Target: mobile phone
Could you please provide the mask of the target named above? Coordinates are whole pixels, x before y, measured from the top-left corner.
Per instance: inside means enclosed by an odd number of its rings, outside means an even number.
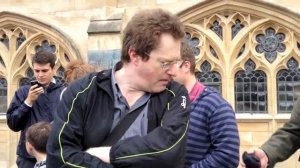
[[[36,80],[32,80],[34,81],[30,81],[31,86],[36,85],[38,86],[35,88],[42,87],[43,87],[42,84],[41,84]]]
[[[244,152],[242,156],[243,161],[246,167],[247,168],[260,168],[261,166],[261,164],[259,158],[257,158],[254,154],[250,154],[246,152]]]

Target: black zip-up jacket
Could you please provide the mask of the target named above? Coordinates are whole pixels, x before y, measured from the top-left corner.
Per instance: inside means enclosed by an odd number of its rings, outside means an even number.
[[[21,135],[17,149],[17,155],[18,155],[24,158],[31,159],[35,159],[27,153],[25,145],[25,134],[28,127],[40,121],[46,121],[51,122],[53,119],[53,115],[56,111],[56,108],[59,102],[59,97],[61,92],[65,86],[60,82],[56,80],[56,84],[50,83],[48,87],[44,89],[44,93],[39,96],[36,102],[33,103],[32,107],[27,106],[24,102],[28,95],[30,85],[22,86],[16,91],[14,96],[7,111],[7,123],[10,129],[16,132],[21,131]]]
[[[153,130],[143,137],[137,136],[120,141],[113,145],[110,152],[110,158],[111,164],[106,164],[96,157],[85,152],[88,148],[101,146],[106,137],[109,135],[113,121],[114,113],[114,101],[111,80],[111,70],[107,70],[102,72],[91,74],[86,77],[71,84],[63,94],[63,98],[58,108],[58,116],[54,121],[53,129],[48,141],[47,148],[47,168],[72,167],[83,168],[81,167],[92,168],[117,167],[140,168],[180,168],[184,166],[185,148],[185,140],[188,124],[188,112],[189,104],[187,91],[183,86],[171,81],[165,91],[152,95],[148,108],[148,128],[155,125]],[[162,112],[157,112],[160,108]]]

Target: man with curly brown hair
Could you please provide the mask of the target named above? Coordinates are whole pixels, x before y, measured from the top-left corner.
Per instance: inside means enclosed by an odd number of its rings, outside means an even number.
[[[185,153],[185,139],[188,126],[188,111],[189,103],[186,88],[171,80],[180,61],[180,47],[184,34],[183,27],[178,17],[160,9],[139,11],[128,23],[123,33],[123,40],[121,54],[121,60],[112,69],[92,74],[71,84],[65,92],[58,107],[58,116],[54,121],[54,127],[49,139],[47,155],[47,167],[79,167],[100,168],[104,167],[149,168],[183,168]]]

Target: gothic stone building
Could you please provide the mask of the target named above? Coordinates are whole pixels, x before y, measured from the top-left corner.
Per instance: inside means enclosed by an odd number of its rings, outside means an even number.
[[[63,79],[64,68],[70,60],[84,60],[103,68],[110,68],[120,57],[120,46],[122,30],[134,13],[142,8],[162,8],[178,15],[185,26],[186,38],[193,49],[196,58],[197,78],[206,85],[216,88],[234,108],[238,122],[241,142],[241,152],[248,148],[261,145],[276,129],[280,127],[288,120],[294,102],[299,95],[300,71],[299,67],[300,59],[300,13],[298,8],[300,4],[299,0],[142,0],[70,0],[66,1],[54,0],[50,2],[45,0],[2,0],[0,8],[0,167],[15,167],[16,150],[19,134],[9,130],[6,124],[6,110],[14,93],[19,86],[27,84],[33,73],[30,59],[38,50],[45,49],[52,51],[58,56],[56,67],[58,79]],[[276,167],[300,167],[298,161],[299,151],[290,158]]]

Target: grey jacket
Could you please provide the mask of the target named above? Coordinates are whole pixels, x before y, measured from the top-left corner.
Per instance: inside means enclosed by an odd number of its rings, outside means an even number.
[[[271,137],[271,138],[262,145],[261,148],[267,155],[269,160],[269,166],[267,167],[274,167],[274,165],[278,162],[284,161],[300,148],[300,98],[297,98],[299,99],[295,102],[293,110],[291,114],[290,120],[281,128],[276,131]]]

